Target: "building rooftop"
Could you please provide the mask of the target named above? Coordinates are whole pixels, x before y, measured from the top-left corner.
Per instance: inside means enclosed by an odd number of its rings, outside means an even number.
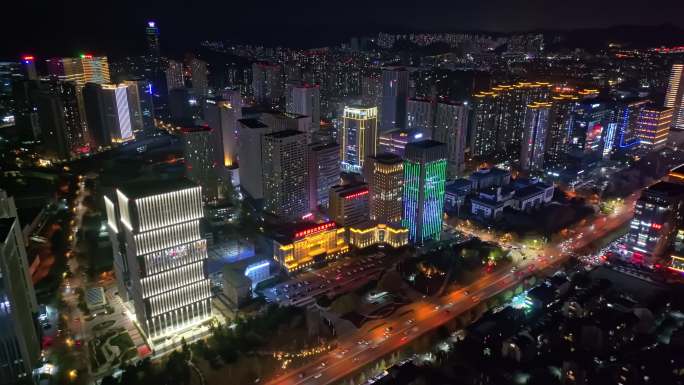
[[[676,183],[668,182],[664,181],[660,181],[644,189],[642,195],[651,194],[664,195],[670,197],[676,197],[674,196],[684,195],[684,185]]]
[[[533,196],[543,193],[544,189],[540,187],[535,184],[536,185],[530,185],[516,190],[514,196],[519,199],[527,198]]]
[[[250,119],[240,119],[238,120],[244,127],[249,128],[255,129],[260,128],[267,128],[268,126],[257,119],[253,119],[249,118]]]
[[[312,144],[309,146],[312,151],[319,151],[327,149],[338,148],[339,148],[339,144],[334,142],[332,143],[322,143]]]
[[[429,139],[428,140],[424,140],[411,143],[407,145],[407,149],[410,146],[416,148],[421,148],[425,149],[432,148],[440,147],[445,145],[444,143]]]
[[[141,179],[121,185],[117,188],[129,198],[133,199],[186,189],[197,187],[199,186],[197,184],[185,178],[180,178],[168,179],[157,178],[153,179]]]
[[[395,154],[389,153],[380,153],[375,156],[371,157],[371,158],[375,160],[379,163],[386,164],[394,164],[403,162],[402,158],[399,156]]]
[[[289,130],[285,130],[272,133],[265,135],[265,137],[275,138],[277,139],[290,137],[305,134],[302,132],[297,130],[287,129]]]
[[[180,128],[180,130],[183,134],[187,133],[208,132],[212,130],[212,128],[207,126],[193,125],[195,126],[184,126]]]
[[[480,169],[474,172],[470,175],[470,179],[474,179],[485,178],[491,176],[501,176],[506,175],[511,173],[509,171],[494,167],[491,168],[486,168]]]

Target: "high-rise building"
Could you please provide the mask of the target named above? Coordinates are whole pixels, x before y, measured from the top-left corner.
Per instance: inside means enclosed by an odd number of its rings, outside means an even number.
[[[382,101],[380,113],[381,119],[381,131],[391,130],[397,128],[406,129],[406,109],[408,96],[409,82],[409,74],[406,68],[401,67],[383,68],[382,75]]]
[[[312,127],[314,131],[320,128],[320,86],[306,83],[288,83],[286,90],[286,111],[288,112],[311,117]]]
[[[193,328],[211,318],[211,296],[210,281],[206,274],[207,245],[200,232],[200,221],[203,217],[201,187],[186,179],[172,180],[148,180],[132,182],[115,189],[113,193],[104,196],[108,228],[114,255],[114,269],[120,296],[127,305],[131,304],[137,324],[153,346],[158,341]]]
[[[107,122],[106,128],[112,143],[122,143],[134,139],[134,127],[142,128],[142,120],[136,121],[135,116],[141,117],[139,99],[136,97],[138,92],[134,92],[125,84],[104,84],[99,86],[101,87],[104,106],[105,121]]]
[[[238,156],[240,164],[239,173],[241,189],[252,201],[261,201],[264,197],[264,181],[262,167],[262,159],[263,137],[274,130],[267,125],[256,119],[240,119],[238,128],[239,138]]]
[[[219,150],[218,155],[219,163],[225,167],[230,167],[237,165],[238,157],[238,121],[241,116],[241,107],[238,105],[234,106],[231,102],[222,98],[211,98],[206,100],[204,107],[204,117],[207,124],[218,132],[217,138],[220,142],[215,146]]]
[[[193,57],[188,60],[188,66],[192,88],[193,93],[195,97],[202,99],[208,96],[208,74],[207,63],[199,59]]]
[[[377,108],[364,106],[345,106],[343,114],[343,122],[342,131],[339,136],[340,140],[341,162],[343,170],[356,173],[361,173],[366,158],[370,156],[375,156],[377,152],[378,138],[377,115]]]
[[[328,216],[340,226],[347,227],[364,223],[369,220],[369,191],[367,183],[354,183],[350,184],[333,186],[330,190],[329,205]]]
[[[22,67],[25,79],[30,80],[38,80],[38,76],[35,64],[35,60],[34,56],[28,55],[22,57],[21,62]]]
[[[338,143],[329,143],[325,144],[312,144],[308,146],[308,153],[307,157],[308,169],[309,203],[310,210],[314,210],[320,207],[327,208],[329,201],[329,191],[331,187],[339,183],[340,177],[340,152]]]
[[[428,99],[416,98],[409,98],[407,103],[406,130],[411,133],[422,133],[425,138],[426,138],[432,135],[434,121],[435,105],[434,101]]]
[[[464,169],[464,156],[468,119],[468,112],[467,108],[463,103],[445,102],[436,103],[435,114],[434,130],[432,134],[432,139],[444,143],[447,147],[447,177],[454,180]]]
[[[252,89],[255,101],[259,105],[276,107],[280,106],[284,91],[283,86],[282,69],[280,65],[276,64],[262,62],[258,62],[252,64]]]
[[[473,95],[472,106],[472,121],[471,139],[470,146],[472,155],[480,157],[488,157],[496,152],[497,144],[497,116],[498,95],[493,92],[481,92]]]
[[[553,104],[544,102],[537,102],[528,105],[526,109],[523,130],[523,139],[521,144],[520,157],[520,166],[522,170],[529,171],[541,171],[543,168],[547,134],[549,129],[549,115]]]
[[[182,127],[180,131],[184,146],[184,157],[186,173],[187,178],[202,187],[202,196],[205,202],[215,202],[219,197],[218,191],[220,181],[218,180],[216,147],[218,142],[217,138],[217,130],[213,128],[202,126],[193,126],[191,127]]]
[[[404,165],[403,205],[402,226],[409,229],[409,238],[412,243],[421,244],[428,240],[439,240],[441,236],[445,191],[447,160],[447,147],[442,143],[431,140],[419,141],[421,142],[410,143],[406,146]]]
[[[663,107],[651,105],[641,109],[637,123],[637,135],[640,141],[640,147],[644,148],[650,151],[658,151],[666,146],[670,128],[672,126],[673,114],[674,109],[669,107]]]
[[[684,130],[684,64],[673,64],[670,76],[665,99],[664,106],[673,109],[673,118],[672,127],[680,130]]]
[[[572,127],[570,131],[570,152],[576,155],[596,155],[601,154],[604,147],[604,142],[608,132],[609,125],[612,121],[613,111],[608,102],[599,100],[590,100],[586,99],[577,104],[572,120]]]
[[[69,159],[76,150],[82,143],[82,121],[79,108],[77,87],[75,83],[55,80],[40,83],[40,88],[37,92],[36,100],[41,131],[45,147],[50,156],[56,159],[64,160]]]
[[[142,79],[129,79],[122,82],[129,87],[129,95],[132,95],[132,104],[139,107],[137,112],[134,106],[133,110],[135,123],[134,126],[134,131],[141,128],[144,133],[151,134],[156,130],[154,120],[155,116],[154,111],[153,88],[152,82]]]
[[[306,149],[306,133],[294,130],[285,130],[264,135],[261,158],[263,163],[264,193],[264,210],[283,220],[290,221],[300,219],[309,212],[307,176]]]
[[[626,245],[631,257],[632,262],[649,266],[653,266],[657,258],[661,257],[670,246],[677,228],[682,222],[682,210],[684,206],[684,186],[676,183],[662,181],[654,184],[642,190],[641,196],[636,203],[634,213],[627,236]]]
[[[167,91],[169,92],[176,89],[180,89],[185,87],[185,83],[183,67],[183,63],[179,61],[173,60],[168,60],[168,66],[165,71],[167,87]]]
[[[403,186],[403,159],[395,154],[383,153],[376,156],[368,158],[365,168],[365,177],[369,187],[370,211],[370,220],[378,223],[389,224],[400,223],[402,218],[403,206],[402,202]]]
[[[652,103],[647,99],[632,99],[624,101],[621,100],[614,103],[614,107],[613,122],[616,126],[615,131],[615,136],[612,148],[618,151],[623,151],[639,146],[640,140],[637,134],[637,123],[642,109]]]
[[[579,97],[572,94],[559,94],[551,98],[552,104],[549,120],[549,125],[544,160],[545,165],[553,167],[561,167],[565,165],[566,158],[570,148],[570,130],[572,126],[572,119]]]
[[[156,59],[160,57],[160,53],[159,30],[157,26],[155,21],[148,21],[146,29],[146,36],[148,52],[150,56]]]
[[[32,371],[40,359],[41,348],[36,323],[34,317],[39,312],[29,270],[25,244],[13,199],[7,196],[6,191],[0,190],[0,384],[5,385],[21,383],[31,383]]]

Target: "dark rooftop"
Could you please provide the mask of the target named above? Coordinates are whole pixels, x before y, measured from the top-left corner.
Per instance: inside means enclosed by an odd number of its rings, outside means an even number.
[[[205,132],[213,130],[211,128],[207,126],[202,126],[196,125],[194,126],[185,126],[181,127],[180,131],[183,133],[188,133]]]
[[[662,195],[666,195],[672,197],[678,196],[684,194],[684,185],[679,184],[665,181],[660,181],[644,189],[642,195],[655,194]]]
[[[304,133],[300,131],[296,130],[289,129],[287,130],[286,130],[275,132],[265,135],[265,137],[276,138],[276,139],[285,138],[298,135],[303,135]]]
[[[186,189],[199,186],[197,184],[185,178],[164,179],[157,178],[155,179],[141,179],[121,185],[118,189],[126,195],[129,199],[133,199]]]
[[[395,154],[389,153],[380,153],[375,156],[371,157],[371,158],[376,160],[378,163],[387,164],[394,164],[403,162],[402,158],[399,156]]]
[[[268,126],[257,119],[239,119],[239,122],[244,126],[248,128],[254,128],[252,129],[260,128],[264,128],[268,127]]]
[[[407,147],[411,146],[411,147],[428,149],[429,148],[433,148],[442,146],[446,146],[445,145],[444,143],[433,140],[427,139],[429,140],[424,140],[407,144]]]
[[[326,149],[337,148],[339,148],[339,144],[334,142],[332,143],[323,143],[311,144],[309,148],[313,151],[318,151]]]

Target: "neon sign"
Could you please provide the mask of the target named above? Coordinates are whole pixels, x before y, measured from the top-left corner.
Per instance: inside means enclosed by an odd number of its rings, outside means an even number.
[[[320,232],[326,230],[331,229],[336,227],[336,226],[335,222],[328,222],[305,230],[300,231],[295,233],[295,238],[300,238]]]
[[[349,200],[357,198],[368,194],[369,192],[369,190],[368,189],[358,192],[349,194],[344,196],[345,199]]]

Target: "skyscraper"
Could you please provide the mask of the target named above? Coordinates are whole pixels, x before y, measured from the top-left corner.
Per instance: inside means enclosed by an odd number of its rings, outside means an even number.
[[[176,89],[180,89],[185,87],[185,82],[183,70],[183,63],[179,61],[173,60],[168,60],[168,66],[165,71],[167,87],[167,91],[170,92]]]
[[[424,137],[428,137],[432,135],[434,121],[435,103],[430,99],[410,98],[407,102],[407,107],[406,128],[408,132],[413,134],[418,133],[422,133]]]
[[[345,106],[343,114],[343,124],[342,131],[339,136],[340,140],[341,161],[343,170],[356,173],[361,173],[366,158],[370,156],[375,156],[377,152],[378,138],[377,115],[377,108],[364,106]]]
[[[403,206],[402,202],[403,186],[403,160],[398,156],[393,154],[383,153],[373,157],[369,157],[366,163],[365,176],[369,186],[370,196],[370,219],[378,223],[389,224],[400,223],[402,218]]]
[[[101,88],[104,107],[104,112],[107,130],[112,143],[122,143],[134,139],[134,128],[142,128],[142,121],[134,119],[141,116],[139,101],[136,97],[137,91],[134,95],[126,84],[102,84]]]
[[[308,195],[306,153],[306,133],[294,130],[285,130],[264,135],[262,151],[264,187],[264,210],[281,219],[289,221],[300,219],[308,212],[309,206],[307,201]]]
[[[262,168],[262,159],[263,137],[274,130],[267,125],[256,119],[239,119],[239,140],[238,155],[240,163],[239,173],[241,189],[251,200],[258,201],[264,199],[264,178]]]
[[[312,144],[308,146],[308,153],[307,157],[308,167],[309,206],[312,211],[320,207],[328,208],[329,199],[329,191],[331,187],[339,183],[340,177],[340,146],[336,143],[329,143],[327,144]]]
[[[369,191],[367,183],[352,183],[354,184],[340,185],[333,186],[330,190],[330,198],[328,214],[333,221],[342,227],[347,227],[364,223],[369,220]]]
[[[401,67],[383,68],[382,77],[382,101],[380,113],[381,119],[381,131],[386,131],[398,128],[402,129],[406,128],[406,109],[408,96],[409,80],[409,73],[405,68]]]
[[[670,128],[672,126],[673,114],[674,109],[669,107],[662,107],[651,105],[641,109],[637,123],[637,135],[640,140],[640,147],[644,148],[651,151],[655,151],[660,150],[666,146]]]
[[[200,233],[200,221],[203,216],[201,188],[187,179],[173,180],[148,180],[132,182],[115,189],[114,193],[104,196],[109,236],[112,241],[115,271],[120,295],[126,304],[130,300],[137,324],[153,346],[167,337],[187,330],[211,319],[211,297],[210,282],[206,274],[207,245]]]
[[[184,146],[184,156],[186,175],[188,179],[201,186],[202,190],[202,197],[205,202],[215,202],[218,198],[219,183],[217,169],[217,156],[216,152],[217,140],[217,130],[209,127],[201,126],[181,127],[181,136]]]
[[[673,109],[673,118],[672,127],[680,130],[684,130],[684,64],[673,64],[670,76],[665,99],[664,106]]]
[[[188,66],[191,78],[192,90],[196,98],[202,99],[208,96],[208,76],[207,63],[199,59],[193,57],[188,60]]]
[[[320,128],[320,86],[306,83],[288,83],[286,91],[286,111],[290,113],[294,113],[311,117],[312,127],[314,131]]]
[[[23,70],[24,75],[27,80],[38,80],[38,77],[35,64],[35,60],[34,56],[28,55],[22,57],[21,62]]]
[[[229,167],[237,165],[238,155],[238,147],[237,143],[238,137],[238,121],[241,115],[240,110],[240,106],[235,106],[229,101],[222,98],[211,98],[206,100],[204,107],[204,116],[205,120],[210,127],[218,131],[219,135],[216,137],[221,142],[216,146],[219,151],[219,163],[225,167]]]
[[[471,141],[470,146],[472,155],[482,157],[487,157],[495,153],[497,147],[496,143],[497,135],[497,116],[498,95],[493,92],[481,92],[474,95],[472,103],[473,117],[473,126],[471,132]]]
[[[560,167],[565,165],[566,158],[570,148],[570,130],[572,126],[572,118],[579,98],[575,95],[569,94],[562,94],[552,97],[552,105],[549,120],[549,128],[547,138],[544,161],[545,166]]]
[[[30,382],[33,369],[39,361],[41,347],[34,317],[39,312],[27,262],[26,250],[22,233],[13,199],[7,196],[6,191],[0,190],[0,371],[0,385]]]
[[[160,55],[159,29],[158,28],[155,21],[148,21],[146,29],[146,36],[148,52],[151,57],[155,59],[158,59]]]
[[[38,114],[43,141],[50,156],[56,159],[65,160],[70,158],[78,146],[82,144],[82,121],[78,101],[78,94],[75,83],[55,80],[41,82],[36,98]]]
[[[277,107],[281,104],[281,100],[283,96],[283,83],[281,66],[277,64],[261,62],[257,62],[252,64],[252,90],[256,103],[265,106]]]
[[[527,106],[523,128],[523,136],[520,153],[520,166],[522,170],[529,171],[542,171],[544,158],[547,134],[549,129],[549,116],[552,104],[543,102],[536,102]]]
[[[136,124],[134,124],[134,130],[137,130],[141,124],[142,131],[149,134],[155,132],[155,124],[154,120],[155,116],[154,111],[153,88],[152,82],[140,78],[125,80],[123,83],[129,87],[129,96],[135,91],[135,98],[138,102],[133,102],[133,111],[135,116]],[[139,106],[139,111],[136,111],[135,106]]]
[[[468,112],[467,108],[463,103],[447,102],[440,102],[436,104],[434,130],[431,136],[435,140],[444,143],[447,147],[447,178],[454,179],[464,170],[464,156],[468,119]]]
[[[442,143],[431,140],[426,140],[421,142],[409,143],[406,147],[404,165],[403,205],[402,226],[409,229],[409,238],[412,243],[421,244],[428,240],[439,240],[441,235],[445,190],[447,159],[447,147]]]

